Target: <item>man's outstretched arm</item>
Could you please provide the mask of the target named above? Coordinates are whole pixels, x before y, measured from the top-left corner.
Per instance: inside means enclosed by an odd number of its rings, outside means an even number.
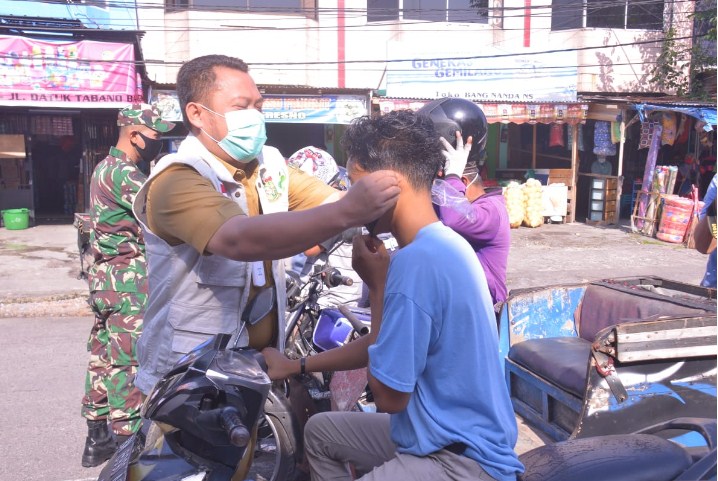
[[[285,258],[312,247],[350,227],[361,226],[379,217],[396,203],[399,193],[398,181],[395,173],[388,171],[377,171],[361,179],[338,201],[321,205],[315,208],[301,211],[287,212],[250,217],[236,216],[229,219],[219,228],[209,241],[206,251],[236,260],[250,261]]]

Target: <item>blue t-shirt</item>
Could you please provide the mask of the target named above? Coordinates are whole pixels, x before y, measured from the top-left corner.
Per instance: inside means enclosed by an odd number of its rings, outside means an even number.
[[[717,263],[716,250],[713,250],[708,256],[708,260],[705,273],[700,286],[716,288],[717,281]],[[704,197],[704,206],[699,214],[699,218],[701,219],[706,216],[708,209],[711,204],[716,202],[716,198],[718,190],[718,174],[713,176],[713,177]]]
[[[513,449],[517,439],[517,427],[499,359],[496,321],[484,272],[473,250],[466,240],[439,221],[421,229],[414,240],[395,254],[390,263],[384,300],[383,320],[376,343],[369,348],[370,369],[373,376],[387,386],[395,390],[412,394],[406,409],[391,416],[391,434],[399,452],[425,456],[458,441],[467,444],[465,455],[479,462],[483,469],[498,480],[514,480],[523,467]]]

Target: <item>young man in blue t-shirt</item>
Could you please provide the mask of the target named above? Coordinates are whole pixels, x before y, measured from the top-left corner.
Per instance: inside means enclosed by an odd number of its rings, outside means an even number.
[[[431,203],[431,183],[444,162],[440,140],[430,121],[409,111],[396,111],[375,119],[363,117],[354,121],[341,141],[348,154],[348,171],[352,182],[376,170],[387,169],[398,172],[401,191],[396,207],[368,227],[372,235],[354,237],[354,267],[369,288],[372,308],[372,332],[366,337],[333,351],[346,355],[342,364],[368,363],[368,379],[379,413],[335,412],[315,414],[305,427],[305,447],[314,480],[353,480],[349,466],[364,480],[514,480],[523,467],[514,451],[517,427],[499,361],[495,318],[484,272],[472,248],[463,238],[440,222]],[[391,231],[401,247],[391,260],[375,234]],[[322,359],[311,358],[313,371]]]

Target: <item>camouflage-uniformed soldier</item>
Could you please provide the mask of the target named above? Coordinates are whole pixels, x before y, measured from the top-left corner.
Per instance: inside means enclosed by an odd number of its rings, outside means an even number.
[[[133,384],[137,368],[136,342],[142,328],[143,314],[148,292],[144,239],[138,223],[132,212],[133,200],[147,177],[138,167],[138,163],[152,161],[161,149],[161,134],[172,129],[174,124],[162,120],[157,109],[147,104],[135,104],[122,109],[118,115],[118,124],[121,128],[117,145],[111,148],[108,156],[95,167],[90,186],[90,241],[94,262],[88,273],[91,306],[95,314],[95,321],[88,340],[89,361],[82,404],[82,415],[87,419],[88,433],[81,462],[84,467],[96,466],[109,459],[119,444],[138,429],[140,421],[141,393]]]

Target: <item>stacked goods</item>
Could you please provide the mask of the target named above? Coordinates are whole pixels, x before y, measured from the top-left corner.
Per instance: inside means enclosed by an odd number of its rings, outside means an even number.
[[[693,212],[695,202],[690,199],[682,198],[676,195],[669,195],[664,197],[664,203],[658,232],[656,233],[656,237],[661,240],[668,242],[679,243],[683,243]]]
[[[543,224],[544,221],[543,214],[544,209],[542,187],[541,182],[535,179],[531,178],[528,179],[523,187],[523,195],[525,210],[524,208],[523,224],[529,227],[537,227]]]
[[[524,203],[523,186],[518,183],[519,182],[512,181],[504,188],[503,193],[505,199],[511,228],[518,228],[521,224],[524,218]]]

